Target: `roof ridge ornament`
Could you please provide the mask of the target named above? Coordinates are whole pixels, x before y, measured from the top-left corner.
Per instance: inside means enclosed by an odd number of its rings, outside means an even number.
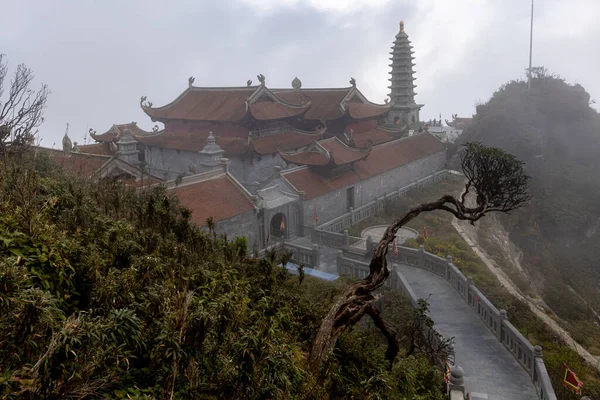
[[[188,87],[191,88],[195,80],[195,77],[194,76],[190,76],[188,79]]]
[[[147,97],[148,96],[141,96],[140,101],[140,105],[142,108],[147,107],[152,107],[152,103],[151,102],[147,102],[147,104],[144,104],[145,101],[146,103]]]
[[[292,86],[297,92],[302,86],[302,84],[301,80],[297,77],[295,77],[292,82]]]
[[[351,81],[349,81],[353,88],[356,88],[356,81],[352,76],[350,80]]]
[[[262,74],[258,74],[257,77],[259,81],[261,84],[261,86],[265,86],[265,76]]]
[[[62,140],[63,151],[66,153],[70,153],[72,149],[72,143],[68,135],[69,127],[69,123],[66,123],[66,130],[64,136]]]
[[[399,26],[400,24],[400,32],[404,32],[404,22],[405,21],[401,20]]]
[[[252,81],[250,78],[247,82],[247,87],[250,87],[252,85]]]

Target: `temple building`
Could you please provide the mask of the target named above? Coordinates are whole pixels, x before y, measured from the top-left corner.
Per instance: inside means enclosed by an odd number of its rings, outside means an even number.
[[[85,175],[93,179],[116,177],[135,187],[164,184],[191,210],[193,222],[203,226],[208,218],[213,218],[217,231],[232,236],[245,235],[251,247],[262,248],[275,236],[290,238],[303,235],[305,230],[319,220],[325,222],[443,168],[445,164],[445,147],[427,131],[408,136],[409,129],[418,125],[421,105],[415,103],[413,51],[402,24],[392,48],[390,101],[380,105],[369,101],[358,88],[356,80],[351,77],[349,86],[336,88],[305,88],[297,76],[286,89],[267,87],[265,75],[257,75],[258,85],[249,80],[244,87],[211,87],[195,86],[193,76],[188,79],[187,88],[170,103],[156,107],[143,96],[139,104],[149,120],[165,125],[145,132],[135,122],[114,125],[102,134],[89,130],[96,143],[65,148],[54,156],[66,164],[87,156],[94,168],[85,170]]]

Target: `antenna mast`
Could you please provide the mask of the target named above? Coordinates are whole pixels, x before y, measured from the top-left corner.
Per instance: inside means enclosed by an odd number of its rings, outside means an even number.
[[[530,41],[529,58],[528,79],[528,88],[531,89],[532,73],[532,48],[533,26],[533,20],[534,4],[534,0],[532,0],[531,5],[531,12],[530,33]]]

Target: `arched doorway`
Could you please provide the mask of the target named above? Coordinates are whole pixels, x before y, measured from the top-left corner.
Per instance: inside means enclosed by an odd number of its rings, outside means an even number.
[[[287,238],[288,222],[286,216],[282,213],[277,213],[271,218],[270,227],[270,233],[273,238]]]

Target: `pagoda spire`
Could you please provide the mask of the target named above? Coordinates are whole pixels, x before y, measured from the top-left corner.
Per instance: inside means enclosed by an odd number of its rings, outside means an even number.
[[[413,48],[406,32],[404,22],[400,20],[400,29],[393,44],[390,58],[391,62],[390,80],[391,84],[388,88],[390,89],[390,97],[394,103],[392,110],[389,115],[392,123],[413,124],[419,122],[419,111],[422,106],[415,103],[414,98],[416,94],[414,90],[416,86],[414,83],[414,53]]]

